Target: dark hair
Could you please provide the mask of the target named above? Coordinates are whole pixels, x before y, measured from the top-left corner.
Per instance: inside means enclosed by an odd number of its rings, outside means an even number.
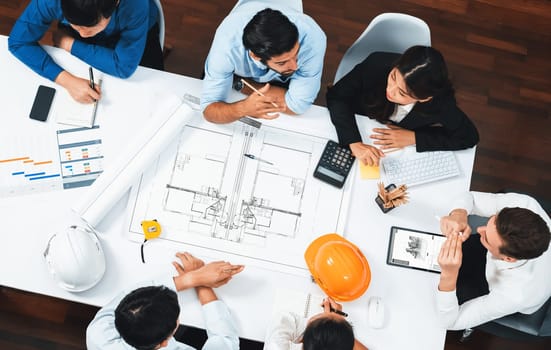
[[[109,18],[117,7],[118,0],[61,0],[61,6],[63,15],[68,22],[74,25],[89,27],[95,26],[102,17]]]
[[[318,318],[309,323],[304,332],[302,340],[303,342],[303,350],[352,350],[355,342],[352,326],[345,319]]]
[[[252,52],[261,59],[263,63],[269,60],[273,57],[288,52],[294,47],[298,40],[298,28],[284,15],[280,11],[267,8],[256,14],[244,28],[242,40],[244,47]]]
[[[115,325],[117,330],[125,342],[139,350],[148,350],[153,349],[169,337],[170,337],[176,326],[180,310],[176,293],[172,290],[164,286],[150,286],[136,289],[124,297],[115,310]]]
[[[441,53],[437,50],[429,46],[413,46],[404,52],[396,62],[395,66],[400,72],[404,78],[408,92],[412,97],[422,100],[431,97],[436,97],[448,94],[453,93],[453,88],[448,76],[447,66]]]
[[[501,254],[517,259],[532,259],[540,256],[548,249],[551,237],[551,234],[548,226],[541,216],[527,209],[515,207],[516,208],[504,208],[497,214],[495,222],[497,231],[503,241],[503,245],[499,249]]]

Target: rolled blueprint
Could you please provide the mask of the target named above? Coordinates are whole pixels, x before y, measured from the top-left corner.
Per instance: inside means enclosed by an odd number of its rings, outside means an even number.
[[[73,206],[73,210],[92,227],[96,226],[113,206],[131,186],[143,172],[180,132],[185,125],[193,115],[191,108],[181,102],[180,98],[173,96],[170,102],[166,103],[144,124],[142,129],[121,153],[120,158],[109,166],[90,187],[87,193],[77,204]]]

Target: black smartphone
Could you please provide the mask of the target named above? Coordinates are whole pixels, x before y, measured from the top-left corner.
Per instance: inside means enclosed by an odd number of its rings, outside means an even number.
[[[56,90],[53,88],[41,85],[38,88],[32,107],[30,114],[30,118],[36,120],[46,122],[49,112]]]

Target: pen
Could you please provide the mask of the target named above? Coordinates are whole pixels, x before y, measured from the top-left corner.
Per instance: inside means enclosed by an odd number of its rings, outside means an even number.
[[[242,79],[241,78],[241,82],[247,86],[252,90],[261,96],[265,97],[265,95],[259,91],[249,83],[246,80]],[[271,102],[271,103],[275,108],[279,108],[279,107],[275,102]]]
[[[258,160],[257,161],[266,163],[270,165],[273,165],[273,163],[263,159],[257,157],[251,154],[242,154],[246,157],[254,160]]]
[[[91,88],[94,89],[95,89],[95,85],[93,73],[93,68],[91,67],[89,67],[89,79],[90,83],[89,83]]]
[[[330,307],[330,312],[337,313],[339,315],[346,317],[348,317],[348,314],[340,310],[336,309],[335,309],[332,307]]]

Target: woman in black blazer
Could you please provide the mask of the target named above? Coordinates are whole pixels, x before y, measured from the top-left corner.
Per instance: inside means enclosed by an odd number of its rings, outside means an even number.
[[[380,157],[384,157],[383,150],[415,145],[417,152],[443,150],[458,150],[472,147],[478,143],[479,136],[476,128],[469,118],[458,108],[454,95],[454,89],[449,79],[445,62],[440,52],[431,47],[413,46],[401,55],[392,53],[378,52],[372,53],[326,92],[327,105],[341,145],[348,145],[355,157],[369,165],[378,165]],[[366,115],[388,125],[387,128],[375,128],[370,138],[375,139],[374,144],[379,147],[363,144],[354,114]]]

